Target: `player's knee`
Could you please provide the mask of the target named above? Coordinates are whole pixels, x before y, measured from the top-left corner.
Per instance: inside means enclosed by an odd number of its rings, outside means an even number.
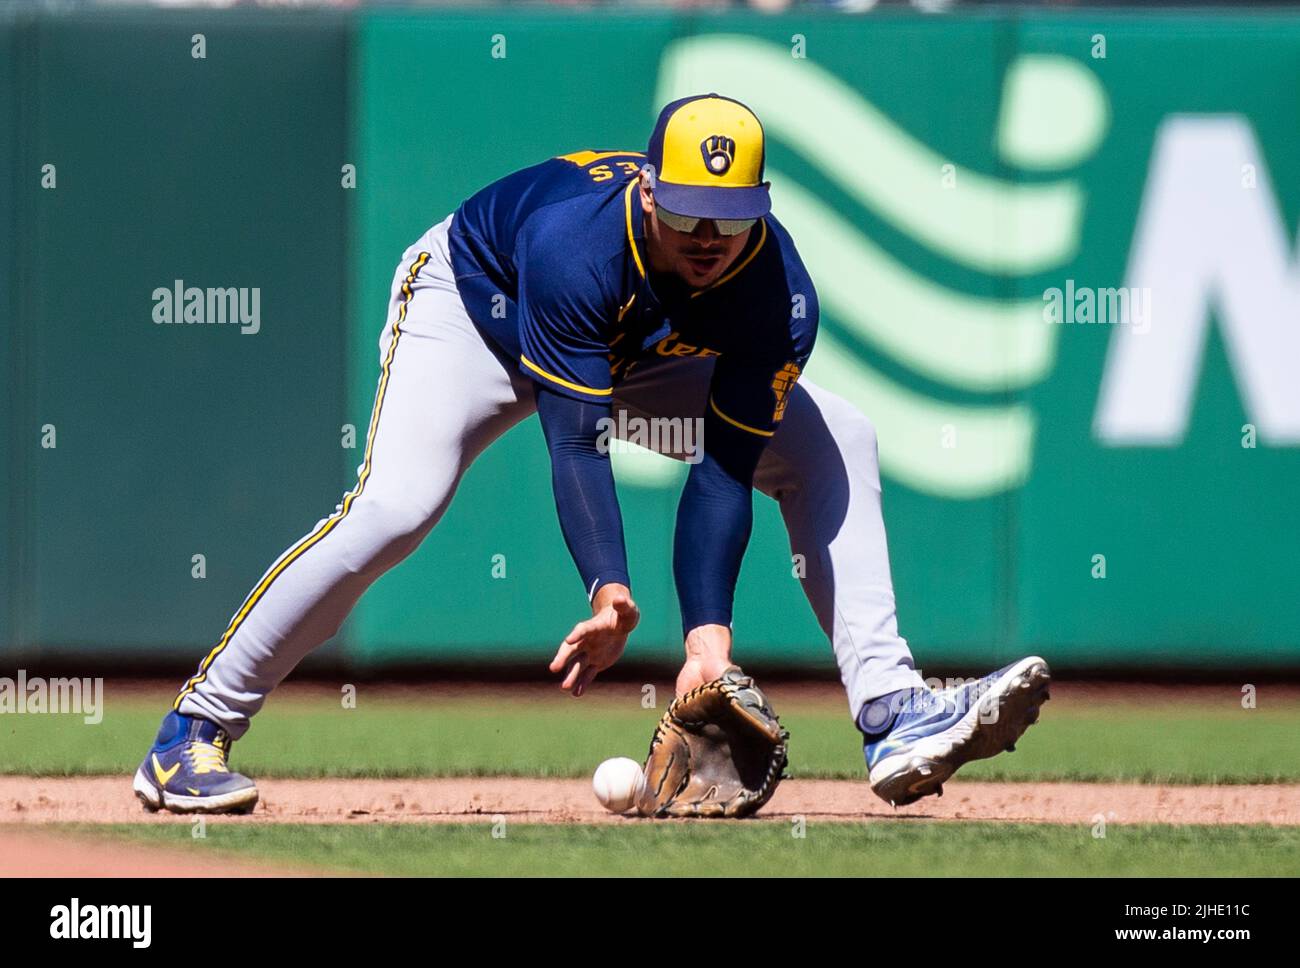
[[[353,540],[351,544],[352,558],[351,567],[359,572],[377,565],[390,565],[412,553],[436,520],[436,511],[417,500],[361,495],[349,514]]]
[[[370,518],[379,532],[395,540],[417,538],[426,532],[437,515],[439,509],[431,502],[425,502],[413,496],[384,498],[372,502],[369,507]]]
[[[878,447],[878,439],[877,430],[873,422],[867,416],[859,414],[859,421],[861,425],[860,432],[864,443],[868,446],[871,453],[876,454]]]
[[[834,428],[834,435],[841,452],[850,455],[876,455],[878,442],[876,428],[870,419],[855,408],[847,405],[837,416]]]

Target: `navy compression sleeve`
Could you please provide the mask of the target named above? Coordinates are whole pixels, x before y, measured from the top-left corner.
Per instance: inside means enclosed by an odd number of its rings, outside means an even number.
[[[682,613],[683,633],[704,624],[730,625],[736,582],[752,528],[752,482],[754,472],[767,440],[725,425],[711,414],[706,418],[704,438],[709,443],[700,462],[692,466],[679,503],[674,546],[674,576]]]
[[[610,402],[592,402],[577,400],[548,390],[538,385],[536,391],[537,408],[551,459],[553,488],[560,525],[570,552],[577,566],[589,599],[601,585],[612,583],[630,585],[621,518],[609,455],[598,450],[599,420],[610,417]]]

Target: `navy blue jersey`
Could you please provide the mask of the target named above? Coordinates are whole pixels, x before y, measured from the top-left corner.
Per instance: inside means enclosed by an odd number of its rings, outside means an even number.
[[[650,272],[636,176],[645,157],[637,152],[584,151],[547,160],[498,180],[464,202],[456,212],[450,234],[450,253],[459,291],[473,322],[530,376],[548,389],[581,401],[609,400],[616,384],[636,368],[664,358],[717,357],[709,407],[731,425],[760,436],[771,436],[782,416],[787,395],[812,352],[819,318],[814,286],[788,234],[771,214],[759,220],[738,258],[715,283],[696,291],[674,277]]]

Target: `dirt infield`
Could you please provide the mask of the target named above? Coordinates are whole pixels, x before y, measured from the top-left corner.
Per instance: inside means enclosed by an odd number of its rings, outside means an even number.
[[[895,810],[876,800],[862,781],[794,780],[784,782],[758,821],[787,823],[798,815],[810,822],[868,822],[891,818],[1012,821],[1091,825],[1102,815],[1108,824],[1143,823],[1300,825],[1300,785],[1169,786],[1116,784],[951,782],[945,795]],[[149,877],[296,876],[303,871],[216,856],[196,860],[189,852],[137,846],[125,847],[55,833],[49,825],[61,823],[128,823],[193,824],[194,817],[145,813],[130,791],[130,777],[37,778],[0,775],[0,869],[0,877]],[[638,824],[655,823],[632,816],[613,816],[597,806],[587,780],[473,778],[465,779],[390,779],[262,780],[262,801],[252,815],[211,818],[209,822],[222,824],[335,823],[343,824],[493,822],[502,817],[517,823]]]
[[[1046,823],[1090,828],[1102,816],[1107,824],[1300,825],[1300,784],[1172,785],[1112,783],[952,781],[945,794],[896,811],[875,798],[863,780],[794,779],[786,781],[755,822],[788,824],[796,816],[810,823],[870,823],[892,818]],[[145,813],[131,792],[131,776],[31,776],[0,774],[0,876],[228,876],[291,875],[305,872],[211,853],[197,863],[190,851],[108,841],[56,828],[56,824],[192,824],[193,817]],[[445,779],[259,779],[262,800],[252,816],[212,818],[220,825],[312,824],[333,823],[345,825],[487,823],[504,816],[512,823],[642,825],[653,821],[610,815],[598,806],[586,779],[531,779],[498,777]],[[1197,703],[1214,710],[1239,708],[1239,689],[1233,685],[1126,686],[1109,683],[1065,683],[1053,685],[1053,708],[1060,711],[1111,706],[1120,710],[1170,706],[1184,711]],[[471,706],[481,701],[501,702],[502,686],[467,683],[381,684],[366,686],[367,701],[409,702],[414,710],[445,700]],[[777,704],[818,714],[843,704],[843,690],[835,683],[777,683],[770,690]],[[338,706],[338,689],[328,683],[287,685],[276,700],[312,712]],[[554,705],[570,701],[550,685],[511,684],[510,704]],[[114,697],[162,703],[170,693],[155,682],[114,682]],[[639,703],[640,685],[616,681],[598,697],[612,709]],[[1300,701],[1300,686],[1269,686],[1269,707]]]
[[[876,799],[862,781],[828,780],[788,780],[759,817],[783,822],[800,815],[811,821],[855,822],[898,817],[1089,824],[1100,814],[1110,823],[1234,824],[1300,825],[1300,784],[1200,786],[1167,786],[1136,784],[951,782],[944,795],[895,810]],[[266,780],[259,783],[263,799],[251,816],[220,818],[222,823],[343,823],[392,822],[443,823],[490,820],[498,814],[518,823],[634,823],[651,821],[611,815],[599,807],[586,780],[502,778]],[[0,776],[0,824],[190,822],[190,818],[144,812],[130,791],[130,777],[39,778]]]

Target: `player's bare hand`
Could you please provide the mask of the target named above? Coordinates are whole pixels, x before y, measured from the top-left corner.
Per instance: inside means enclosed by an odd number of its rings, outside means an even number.
[[[577,624],[560,645],[549,667],[551,673],[565,673],[561,687],[580,697],[597,675],[614,664],[622,655],[629,635],[639,622],[639,611],[626,586],[612,583],[601,587],[593,600],[593,617]]]

